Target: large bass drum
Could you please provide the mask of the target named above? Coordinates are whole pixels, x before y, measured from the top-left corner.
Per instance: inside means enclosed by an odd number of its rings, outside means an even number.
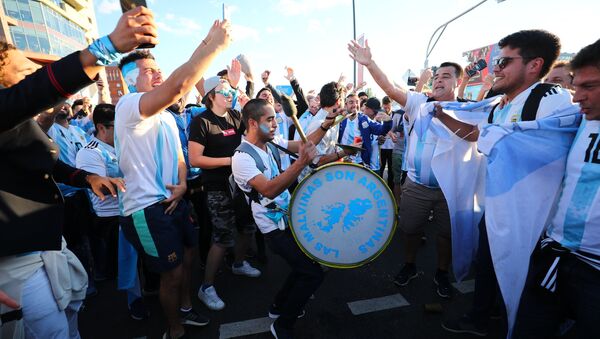
[[[351,268],[358,267],[375,259],[388,245],[395,231],[397,218],[397,207],[392,193],[383,180],[376,174],[363,166],[349,163],[333,163],[321,167],[300,182],[293,194],[289,210],[291,229],[297,243],[307,256],[324,265],[337,268]]]

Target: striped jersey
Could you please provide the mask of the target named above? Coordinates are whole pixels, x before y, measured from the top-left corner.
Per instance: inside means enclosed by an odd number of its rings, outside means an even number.
[[[119,169],[114,147],[94,137],[86,146],[77,153],[76,162],[77,167],[91,173],[116,178],[122,176]],[[119,212],[118,199],[106,194],[104,201],[99,198],[88,189],[89,196],[96,215],[103,217],[118,216]]]
[[[119,194],[121,215],[126,216],[170,197],[171,193],[165,186],[179,184],[178,173],[178,157],[182,152],[176,123],[172,115],[166,111],[144,118],[139,113],[139,101],[144,93],[130,93],[120,98],[116,107],[115,122],[115,148],[119,166],[126,183],[126,192]]]
[[[405,135],[407,142],[405,153],[406,168],[408,177],[414,182],[432,188],[439,188],[439,185],[431,167],[432,160],[435,150],[438,137],[429,129],[425,130],[423,135],[418,136],[414,130],[410,129]],[[405,109],[405,113],[408,117],[412,127],[416,118],[421,114],[426,115],[428,112],[421,112],[425,107],[428,97],[424,94],[408,91]]]
[[[48,131],[48,134],[59,147],[59,159],[63,162],[73,167],[76,167],[76,158],[77,152],[85,146],[88,142],[86,133],[78,127],[70,125],[66,128],[56,123],[54,123]],[[63,196],[68,197],[74,195],[76,191],[81,189],[60,183],[57,184]]]
[[[599,191],[600,185],[600,121],[596,120],[590,121],[583,119],[568,156],[567,161],[566,173],[563,179],[562,188],[555,214],[546,232],[547,236],[558,242],[564,247],[570,250],[581,259],[600,270],[600,195]]]

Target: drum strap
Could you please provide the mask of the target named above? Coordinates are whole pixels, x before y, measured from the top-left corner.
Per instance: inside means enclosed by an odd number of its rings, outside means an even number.
[[[264,173],[266,167],[262,159],[258,153],[251,145],[246,142],[242,142],[235,150],[237,152],[242,152],[247,154],[251,156],[254,160],[259,171]],[[278,149],[270,142],[265,145],[270,149],[273,156],[277,165],[279,173],[282,173],[280,155]],[[250,193],[244,192],[250,199],[250,200],[260,204],[260,198],[258,192],[253,188]],[[263,207],[274,209],[278,206],[273,202],[268,205]]]

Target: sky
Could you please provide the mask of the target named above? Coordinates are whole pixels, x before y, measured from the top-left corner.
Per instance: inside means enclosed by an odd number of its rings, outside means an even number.
[[[353,77],[353,61],[348,55],[347,44],[353,37],[352,0],[254,0],[250,1],[184,0],[147,0],[148,6],[155,14],[160,42],[152,51],[164,73],[168,75],[187,60],[206,35],[214,19],[222,19],[222,3],[228,6],[233,29],[233,41],[208,69],[207,76],[212,76],[230,64],[232,59],[243,52],[249,59],[253,70],[257,90],[261,86],[260,73],[266,69],[271,70],[271,84],[287,85],[284,66],[292,67],[298,80],[305,91],[312,89],[318,90],[327,82],[337,80],[342,72],[350,82]],[[561,37],[562,52],[575,52],[600,38],[596,24],[600,10],[600,0],[506,0],[500,3],[495,0],[489,0],[477,8],[449,24],[429,58],[429,66],[446,61],[455,61],[463,65],[467,64],[462,52],[495,43],[508,34],[524,29],[545,29]],[[368,41],[375,61],[391,79],[399,83],[408,69],[417,74],[423,69],[427,44],[436,28],[480,2],[480,0],[439,0],[417,1],[395,0],[355,0],[357,36],[364,34]],[[108,34],[114,29],[121,12],[118,0],[94,0],[100,36]],[[378,96],[383,94],[365,70],[367,84]]]

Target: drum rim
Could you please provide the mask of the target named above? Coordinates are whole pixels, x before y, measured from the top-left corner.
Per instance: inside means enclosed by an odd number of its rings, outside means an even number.
[[[303,253],[318,263],[328,267],[342,269],[347,269],[360,267],[373,261],[387,249],[396,231],[398,220],[398,207],[393,192],[387,185],[383,178],[379,177],[379,175],[372,170],[362,165],[353,163],[341,162],[333,162],[321,166],[309,175],[304,178],[299,182],[291,196],[288,212],[289,227],[292,235],[296,243]],[[358,167],[372,173],[384,186],[392,199],[394,210],[394,221],[388,238],[381,248],[371,256],[359,262],[350,264],[343,264],[330,262],[317,257],[311,254],[302,244],[298,239],[295,232],[291,215],[292,213],[292,207],[296,197],[298,190],[312,174],[329,167],[339,166],[341,165],[346,166],[346,165]]]

